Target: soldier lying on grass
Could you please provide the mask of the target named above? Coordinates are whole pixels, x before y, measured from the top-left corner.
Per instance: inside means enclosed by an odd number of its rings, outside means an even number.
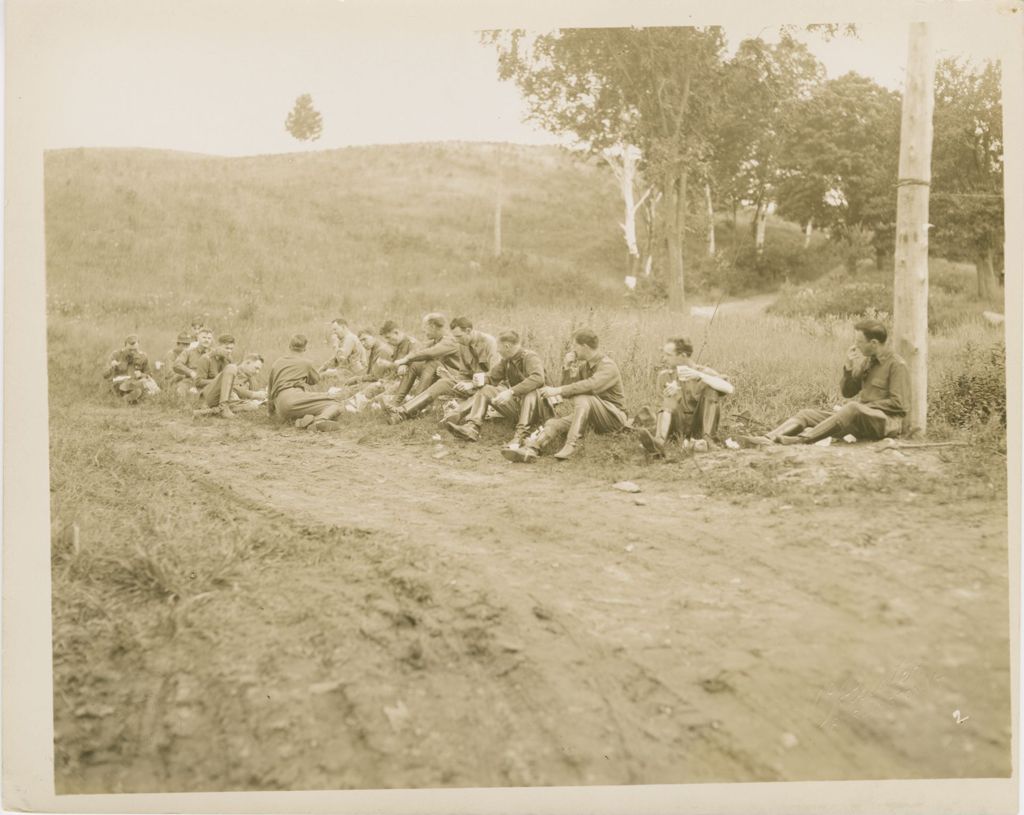
[[[113,390],[130,404],[134,404],[141,400],[145,395],[158,393],[160,389],[151,376],[148,357],[140,348],[138,335],[127,336],[123,347],[112,354],[103,373],[104,378],[111,379]]]
[[[693,363],[690,358],[694,348],[687,337],[668,339],[663,347],[662,359],[664,367],[657,375],[657,386],[662,395],[662,401],[653,433],[646,429],[639,429],[638,434],[642,445],[647,452],[659,457],[664,457],[666,443],[673,437],[678,437],[696,452],[705,452],[716,444],[720,414],[720,397],[734,393],[734,387],[713,369]]]
[[[514,434],[508,446],[515,449],[522,445],[533,426],[552,416],[552,411],[547,402],[539,397],[539,389],[545,385],[545,372],[540,356],[534,351],[523,348],[519,334],[511,329],[499,333],[497,347],[499,362],[488,370],[484,378],[484,384],[470,399],[464,401],[457,412],[446,417],[442,423],[456,437],[471,441],[478,441],[481,426],[489,408],[493,407],[500,416],[516,422]]]
[[[321,393],[306,391],[321,380],[314,365],[303,357],[308,341],[304,335],[296,334],[289,341],[289,354],[276,360],[271,366],[268,375],[267,402],[270,418],[283,422],[294,422],[296,427],[307,428],[311,426],[318,431],[330,431],[339,429],[340,425],[335,419],[343,410],[343,404],[338,400]]]
[[[842,374],[841,393],[850,400],[831,411],[812,409],[802,410],[763,436],[744,436],[741,440],[755,444],[813,444],[826,438],[852,435],[859,440],[877,440],[901,435],[905,429],[905,419],[911,396],[909,371],[904,360],[893,352],[887,344],[888,335],[885,326],[877,320],[863,320],[854,326],[856,333],[855,342],[848,351]]]
[[[507,448],[501,451],[504,458],[514,462],[532,462],[547,448],[564,439],[562,446],[553,456],[558,460],[566,460],[573,456],[582,438],[589,428],[598,433],[609,433],[623,429],[627,423],[621,374],[617,365],[609,356],[598,351],[598,336],[587,328],[576,332],[573,337],[574,348],[565,357],[561,385],[556,387],[546,386],[538,390],[540,396],[557,404],[563,400],[570,400],[573,413],[548,420],[537,437],[518,448]]]

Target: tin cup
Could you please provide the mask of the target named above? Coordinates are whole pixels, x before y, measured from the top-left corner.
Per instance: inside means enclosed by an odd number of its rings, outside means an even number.
[[[482,372],[478,372],[473,374],[472,380],[474,385],[477,387],[481,387],[485,384],[486,378],[486,374]]]

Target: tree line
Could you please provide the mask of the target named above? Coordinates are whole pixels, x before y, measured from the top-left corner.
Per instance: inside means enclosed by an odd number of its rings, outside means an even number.
[[[714,253],[714,213],[750,208],[752,239],[759,252],[764,247],[768,211],[802,225],[809,239],[812,229],[824,229],[833,240],[871,247],[880,266],[891,262],[894,245],[902,96],[855,72],[831,79],[798,34],[806,29],[782,27],[775,42],[746,38],[730,56],[724,31],[719,27],[565,29],[539,35],[511,29],[484,33],[483,41],[497,49],[499,78],[518,86],[533,121],[608,162],[623,192],[623,228],[630,273],[663,275],[671,305],[684,303],[689,264],[683,237],[688,230],[704,229],[708,254]],[[980,296],[995,297],[1003,243],[1003,198],[1001,77],[999,65],[946,58],[936,68],[930,246],[934,254],[977,264]],[[815,37],[857,36],[853,26],[822,25],[806,27]]]

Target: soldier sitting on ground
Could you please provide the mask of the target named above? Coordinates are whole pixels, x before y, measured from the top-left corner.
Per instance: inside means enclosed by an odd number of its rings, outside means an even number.
[[[478,441],[482,424],[489,407],[493,407],[502,417],[516,422],[514,435],[508,446],[518,448],[525,440],[531,427],[550,417],[552,413],[548,403],[539,397],[539,389],[544,386],[545,378],[543,363],[537,353],[523,348],[519,334],[511,329],[499,333],[497,348],[500,361],[486,373],[483,386],[452,415],[445,418],[444,425],[454,436],[470,441]]]
[[[543,450],[564,438],[564,444],[553,456],[558,460],[570,459],[588,428],[600,433],[614,432],[625,428],[628,418],[624,408],[624,395],[621,374],[617,365],[609,356],[599,351],[597,334],[588,329],[581,329],[573,335],[574,348],[565,356],[561,387],[545,386],[539,390],[540,397],[556,401],[571,400],[572,414],[550,419],[544,425],[540,435],[518,448],[507,448],[501,451],[506,459],[516,462],[533,462]]]
[[[265,360],[259,353],[248,353],[237,367],[230,399],[230,407],[235,411],[248,411],[257,409],[265,402],[267,394],[265,389],[260,387],[259,378]]]
[[[197,371],[201,359],[207,355],[213,344],[213,330],[202,326],[196,333],[196,340],[176,360],[173,366],[173,370],[177,377],[176,387],[179,393],[184,396],[190,392],[194,394],[199,392],[196,386]]]
[[[336,390],[349,396],[345,409],[354,412],[359,412],[376,397],[386,392],[387,387],[386,378],[397,390],[397,380],[394,375],[395,367],[392,361],[394,349],[375,335],[371,329],[365,327],[358,332],[359,341],[367,352],[367,364],[365,373],[352,376],[345,380],[343,388],[329,389],[332,394]]]
[[[356,334],[351,331],[345,318],[339,317],[333,320],[331,324],[331,343],[334,349],[333,355],[320,367],[319,372],[324,379],[330,378],[342,381],[366,371],[367,355],[366,350],[360,342]]]
[[[657,387],[663,397],[653,433],[646,429],[639,429],[638,434],[645,451],[656,456],[664,456],[666,443],[673,437],[680,436],[685,446],[689,442],[695,452],[705,452],[716,443],[720,413],[719,397],[734,393],[734,387],[719,374],[710,368],[692,363],[693,345],[687,337],[667,339],[662,352],[663,369],[657,375]]]
[[[235,346],[235,337],[229,334],[223,334],[218,337],[216,346],[200,359],[196,369],[195,386],[200,390],[202,401],[207,409],[218,408],[221,418],[234,418],[230,404],[239,368],[232,360]]]
[[[803,409],[764,436],[743,437],[744,441],[756,444],[812,444],[827,438],[851,435],[860,440],[877,440],[901,435],[905,429],[905,419],[911,396],[909,371],[904,360],[893,352],[887,344],[888,335],[885,326],[878,321],[868,319],[855,324],[855,341],[848,351],[842,374],[841,393],[850,400],[832,410]]]
[[[194,335],[188,332],[182,332],[177,335],[175,347],[166,354],[163,361],[154,364],[158,366],[165,384],[171,387],[181,381],[182,376],[174,372],[174,366],[177,360],[192,344],[195,340]]]
[[[418,349],[410,347],[407,353],[400,356],[396,348],[395,363],[401,380],[394,397],[394,405],[401,405],[409,395],[416,396],[426,390],[436,379],[438,366],[448,361],[455,361],[459,352],[459,346],[455,339],[446,331],[446,321],[444,315],[436,312],[425,315],[422,322],[426,339],[424,347]]]
[[[436,400],[454,394],[465,397],[471,394],[482,385],[487,371],[500,360],[497,351],[497,343],[493,336],[474,329],[471,320],[466,317],[456,317],[450,323],[451,337],[456,346],[456,353],[440,357],[436,369],[436,379],[430,386],[405,404],[392,408],[389,412],[389,423],[395,423],[413,417]]]
[[[289,341],[289,354],[276,360],[271,366],[268,375],[267,398],[268,412],[271,418],[284,422],[294,421],[296,427],[303,428],[311,427],[318,431],[331,431],[339,429],[340,425],[335,419],[344,410],[341,402],[322,393],[307,391],[321,380],[314,365],[303,357],[308,341],[304,335],[296,334]]]
[[[140,348],[138,336],[133,334],[126,337],[123,348],[113,353],[103,373],[104,378],[111,379],[114,392],[125,399],[130,404],[135,404],[146,395],[158,393],[160,389],[151,376],[148,357]]]

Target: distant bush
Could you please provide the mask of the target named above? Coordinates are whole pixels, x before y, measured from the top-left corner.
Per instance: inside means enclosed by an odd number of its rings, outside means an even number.
[[[792,318],[807,317],[822,319],[830,316],[845,317],[857,317],[871,311],[892,311],[892,286],[875,281],[852,281],[843,283],[826,281],[814,286],[785,286],[777,300],[769,308],[770,313]]]
[[[783,286],[778,298],[769,308],[770,313],[786,317],[825,320],[831,317],[845,318],[884,315],[883,320],[891,316],[893,309],[893,289],[891,280],[882,279],[877,273],[857,279],[828,277],[811,286]],[[959,325],[970,322],[978,322],[981,318],[981,307],[967,298],[962,291],[940,286],[929,290],[928,315],[929,330],[933,333],[947,332]]]
[[[952,366],[948,369],[935,388],[930,403],[931,412],[939,419],[954,427],[968,428],[995,422],[1006,428],[1006,396],[1005,343],[1001,340],[987,346],[980,346],[969,342],[960,349]]]
[[[834,245],[822,242],[805,250],[801,241],[779,238],[767,244],[759,255],[751,242],[720,250],[713,259],[703,255],[691,268],[690,279],[695,289],[706,291],[717,290],[732,295],[743,295],[774,290],[784,283],[801,283],[819,278],[839,262]]]

